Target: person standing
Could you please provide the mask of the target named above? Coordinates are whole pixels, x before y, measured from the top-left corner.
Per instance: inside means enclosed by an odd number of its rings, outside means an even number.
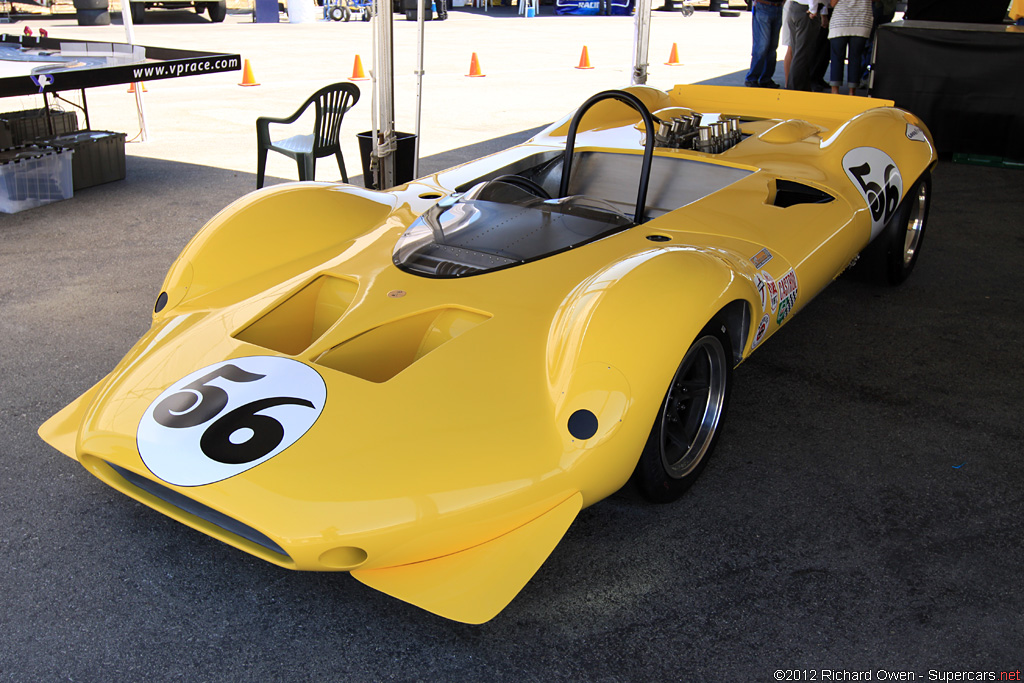
[[[786,48],[783,62],[784,66],[784,77],[783,82],[788,84],[790,69],[793,53],[791,30],[789,19],[791,8],[794,0],[786,0],[783,9],[783,21],[779,46]]]
[[[830,0],[832,9],[828,35],[831,49],[830,80],[831,92],[837,95],[844,83],[849,95],[854,95],[861,78],[863,52],[873,24],[872,0]],[[844,82],[844,61],[849,61],[846,70],[846,78]]]
[[[752,23],[752,42],[751,65],[745,79],[745,86],[752,87],[778,88],[779,84],[774,81],[773,77],[776,69],[777,53],[782,22],[784,0],[754,0]]]
[[[817,0],[790,0],[787,4],[785,19],[791,38],[792,57],[788,72],[786,88],[795,90],[808,91],[813,90],[814,79],[812,75],[817,53],[817,40],[822,27],[822,20],[821,16],[825,3]]]

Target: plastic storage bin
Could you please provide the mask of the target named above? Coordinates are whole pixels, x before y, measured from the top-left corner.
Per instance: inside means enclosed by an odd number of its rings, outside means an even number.
[[[28,143],[40,138],[74,132],[78,130],[77,114],[73,111],[63,111],[51,108],[48,117],[46,109],[37,109],[0,113],[0,119],[6,122],[6,127],[9,132],[13,145],[19,145]]]
[[[0,150],[0,213],[14,213],[73,197],[72,162],[73,151],[45,144],[31,144]]]
[[[39,141],[47,144],[73,150],[72,168],[74,191],[113,181],[125,179],[126,173],[125,142],[125,133],[106,131],[94,131],[88,130],[49,138]]]

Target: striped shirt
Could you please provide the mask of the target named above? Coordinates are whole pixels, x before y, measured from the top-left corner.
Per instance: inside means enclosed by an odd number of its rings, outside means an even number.
[[[829,38],[848,36],[858,36],[866,38],[870,36],[873,21],[872,6],[871,0],[838,0],[832,10],[828,34]]]

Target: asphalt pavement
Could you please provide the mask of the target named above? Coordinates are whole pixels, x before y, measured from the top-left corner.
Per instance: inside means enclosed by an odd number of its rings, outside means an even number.
[[[208,218],[254,186],[254,165],[235,149],[227,153],[238,165],[210,163],[211,150],[195,150],[202,162],[188,163],[188,150],[146,155],[130,145],[126,180],[78,192],[73,199],[0,218],[0,662],[0,679],[12,681],[577,681],[669,681],[878,680],[903,671],[923,680],[982,680],[951,677],[958,672],[1013,673],[1024,665],[1022,514],[1024,510],[1024,372],[1021,367],[1024,332],[1024,239],[1020,219],[1024,175],[1016,171],[941,162],[935,170],[930,222],[917,269],[903,287],[885,288],[843,278],[832,285],[736,371],[730,411],[719,447],[699,482],[674,505],[651,506],[628,488],[583,512],[541,570],[503,613],[480,627],[449,622],[367,588],[344,574],[290,573],[212,540],[114,492],[36,437],[38,425],[105,374],[145,330],[162,277],[179,250]],[[469,144],[431,152],[422,168],[433,171],[521,140],[544,121],[510,118]],[[481,113],[491,122],[504,121],[501,109]]]

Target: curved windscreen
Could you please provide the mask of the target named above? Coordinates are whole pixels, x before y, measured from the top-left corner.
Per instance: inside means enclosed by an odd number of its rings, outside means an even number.
[[[409,272],[430,277],[449,278],[474,275],[533,261],[583,244],[633,226],[632,220],[609,203],[590,197],[578,195],[549,200],[519,183],[495,179],[475,186],[460,197],[448,197],[432,207],[413,223],[398,240],[393,255],[394,264]]]

